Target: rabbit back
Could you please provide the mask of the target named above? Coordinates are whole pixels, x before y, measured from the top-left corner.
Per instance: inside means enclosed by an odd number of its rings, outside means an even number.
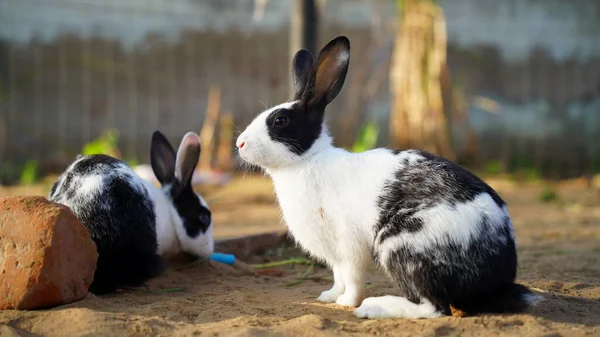
[[[514,283],[517,267],[516,239],[506,203],[491,187],[467,170],[449,160],[421,151],[395,151],[400,161],[400,166],[393,179],[388,182],[378,202],[380,213],[379,219],[375,226],[373,253],[375,262],[399,285],[406,298],[416,303],[423,297],[430,299],[438,311],[449,315],[450,304],[469,312],[485,311],[490,312],[521,311],[528,306],[528,290]],[[512,303],[494,300],[502,298],[510,299]]]
[[[103,293],[114,290],[119,286],[136,286],[161,273],[164,267],[162,259],[157,255],[156,218],[153,202],[143,182],[124,162],[106,155],[93,155],[91,156],[80,156],[61,176],[51,189],[50,197],[52,201],[67,205],[75,214],[87,229],[97,246],[99,257],[93,283],[89,290],[95,293]]]

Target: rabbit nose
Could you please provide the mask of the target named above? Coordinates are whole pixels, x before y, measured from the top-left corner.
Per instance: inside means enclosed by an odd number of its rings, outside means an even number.
[[[245,143],[246,142],[240,142],[242,143],[239,143],[238,142],[237,147],[241,149],[242,148],[244,147]]]

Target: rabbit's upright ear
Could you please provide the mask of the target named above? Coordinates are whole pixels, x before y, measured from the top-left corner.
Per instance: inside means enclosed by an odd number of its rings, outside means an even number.
[[[349,65],[350,55],[350,43],[347,37],[343,36],[339,36],[328,43],[320,52],[313,68],[307,85],[303,93],[301,101],[305,104],[307,108],[323,108],[333,100],[338,95],[342,88],[345,80]]]
[[[292,70],[294,89],[294,100],[300,100],[309,80],[314,60],[311,52],[305,49],[302,49],[297,52],[294,57],[292,66]]]
[[[184,187],[190,184],[192,176],[198,163],[201,149],[199,137],[195,132],[187,132],[184,136],[177,152],[175,166],[175,177],[182,187]]]
[[[151,166],[156,177],[161,184],[165,185],[173,183],[175,175],[175,165],[176,155],[174,150],[164,135],[159,131],[155,131],[152,136],[150,155]]]

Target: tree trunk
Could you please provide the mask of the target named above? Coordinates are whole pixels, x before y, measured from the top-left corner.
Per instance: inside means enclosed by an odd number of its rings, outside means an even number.
[[[392,100],[390,119],[390,146],[397,148],[417,148],[433,152],[450,159],[454,159],[454,152],[450,143],[449,132],[449,124],[446,117],[443,91],[451,90],[446,67],[446,30],[443,10],[431,0],[398,0],[401,20],[396,37],[390,69],[391,96]]]

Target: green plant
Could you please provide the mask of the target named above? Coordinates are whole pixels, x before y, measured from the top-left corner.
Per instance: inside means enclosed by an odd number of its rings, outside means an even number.
[[[352,152],[363,152],[373,148],[376,144],[379,132],[378,127],[374,122],[368,122],[363,125],[359,131],[358,136],[352,148]]]
[[[548,186],[546,187],[540,191],[537,197],[538,201],[542,202],[543,203],[547,203],[552,202],[557,200],[559,196],[557,192],[554,188]]]
[[[484,164],[484,169],[486,174],[495,175],[500,174],[504,171],[504,167],[501,161],[497,160],[490,160]]]
[[[523,168],[519,168],[512,171],[511,170],[510,177],[511,180],[517,182],[534,182],[542,180],[541,174],[537,169],[528,167]]]
[[[118,147],[119,134],[118,130],[114,129],[107,129],[100,136],[85,144],[82,150],[82,155],[103,154],[110,155],[116,157],[120,157],[120,153]]]
[[[21,172],[19,180],[21,185],[30,185],[36,182],[39,178],[39,166],[36,160],[28,160],[25,164]]]
[[[131,157],[133,158],[125,158],[124,160],[128,166],[133,167],[139,165],[139,161],[135,158]]]
[[[538,181],[541,180],[541,175],[539,171],[537,169],[533,168],[524,168],[526,169],[522,169],[521,171],[525,179],[530,182],[534,181]]]

